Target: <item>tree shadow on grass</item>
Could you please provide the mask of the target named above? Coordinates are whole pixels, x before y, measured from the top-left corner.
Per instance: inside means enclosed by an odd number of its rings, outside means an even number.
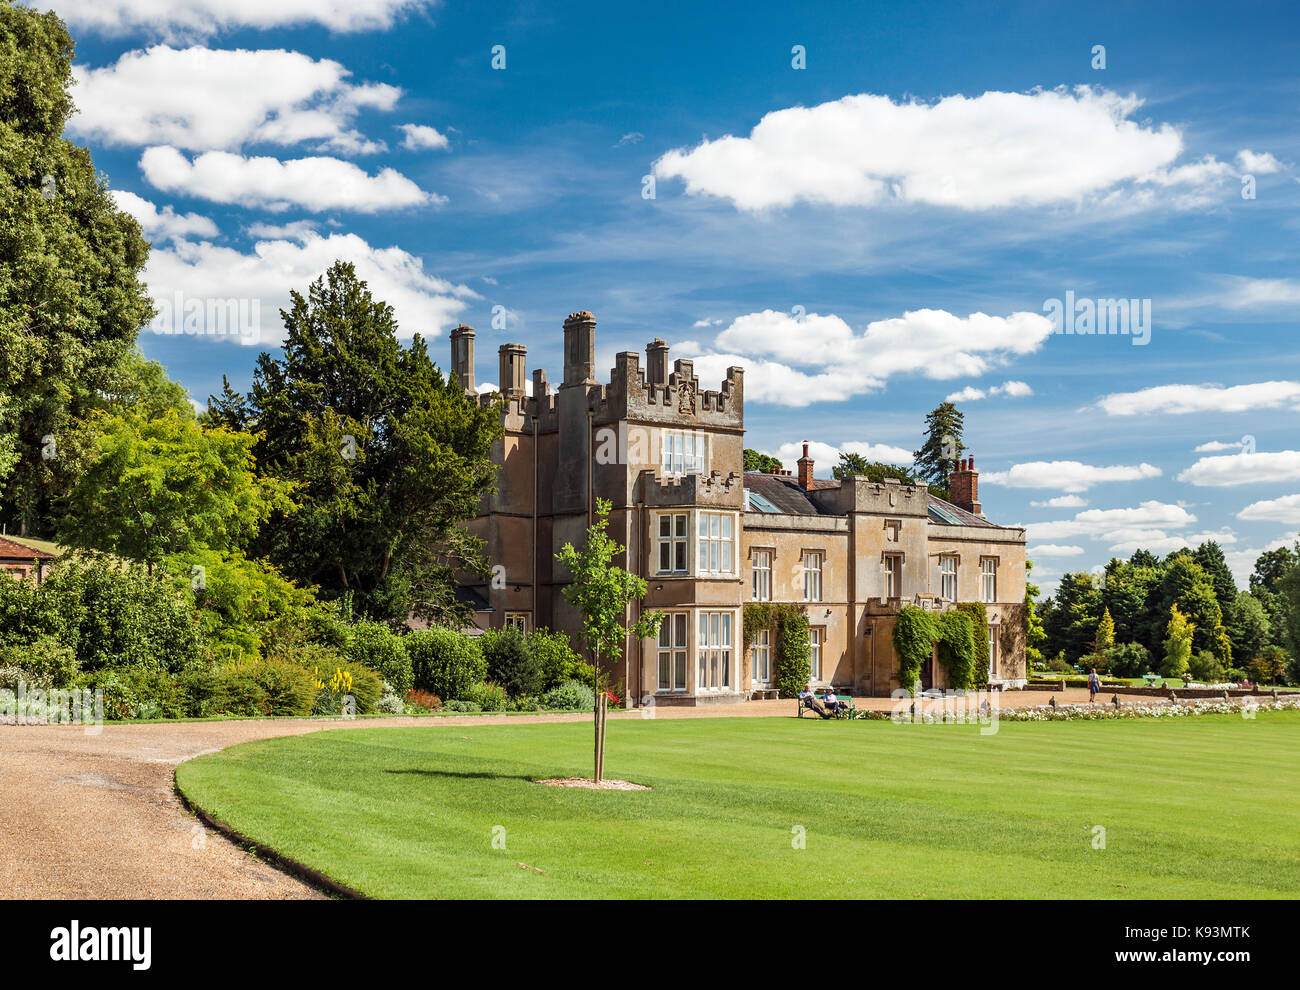
[[[385,773],[391,774],[468,779],[522,780],[528,782],[534,782],[535,778],[527,775],[486,772],[472,772],[420,769],[385,769]]]

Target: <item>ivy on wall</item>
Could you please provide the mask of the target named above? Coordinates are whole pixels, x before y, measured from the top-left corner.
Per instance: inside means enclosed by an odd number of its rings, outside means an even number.
[[[810,623],[803,607],[790,603],[764,602],[745,603],[743,614],[743,633],[745,650],[750,649],[755,635],[761,629],[775,629],[776,634],[773,646],[773,663],[777,688],[782,697],[794,697],[808,683],[811,673]]]
[[[987,665],[983,660],[982,644],[987,643],[987,614],[983,603],[962,603],[952,610],[936,616],[915,606],[905,606],[899,611],[894,628],[894,647],[899,666],[899,683],[910,690],[919,681],[923,665],[930,659],[935,643],[939,645],[937,657],[947,670],[949,686],[956,689],[972,689],[987,685]]]

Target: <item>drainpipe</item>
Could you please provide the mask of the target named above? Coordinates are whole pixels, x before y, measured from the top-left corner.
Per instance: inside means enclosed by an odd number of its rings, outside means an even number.
[[[589,408],[587,413],[588,429],[587,472],[587,525],[589,529],[593,522],[594,464],[594,410]]]

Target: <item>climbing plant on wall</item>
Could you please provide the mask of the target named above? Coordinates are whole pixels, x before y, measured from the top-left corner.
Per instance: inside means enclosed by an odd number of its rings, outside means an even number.
[[[894,629],[894,646],[899,665],[899,681],[902,686],[910,690],[919,680],[923,665],[930,659],[935,643],[939,645],[938,658],[948,672],[948,686],[955,689],[974,689],[987,684],[987,664],[983,662],[982,644],[987,641],[987,619],[985,607],[980,603],[963,603],[952,610],[936,616],[914,606],[904,606],[899,612]]]
[[[986,604],[979,602],[965,602],[957,605],[957,610],[968,616],[971,622],[975,654],[969,682],[966,686],[969,690],[988,687],[988,658],[987,649],[989,626]]]
[[[808,617],[802,607],[791,603],[755,602],[744,605],[744,645],[747,650],[751,647],[755,634],[762,629],[776,629],[773,654],[773,663],[777,688],[782,697],[795,697],[808,682],[811,672],[811,653]]]
[[[938,637],[938,630],[935,620],[930,614],[915,606],[908,605],[901,608],[895,622],[893,635],[894,649],[899,665],[899,681],[905,690],[912,690],[919,680],[923,665],[932,655],[933,643]]]

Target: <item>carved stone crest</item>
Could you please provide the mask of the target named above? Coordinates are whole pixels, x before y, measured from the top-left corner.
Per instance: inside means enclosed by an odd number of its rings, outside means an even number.
[[[678,386],[678,409],[679,413],[694,415],[696,411],[696,395],[695,388],[692,382],[688,380]]]

